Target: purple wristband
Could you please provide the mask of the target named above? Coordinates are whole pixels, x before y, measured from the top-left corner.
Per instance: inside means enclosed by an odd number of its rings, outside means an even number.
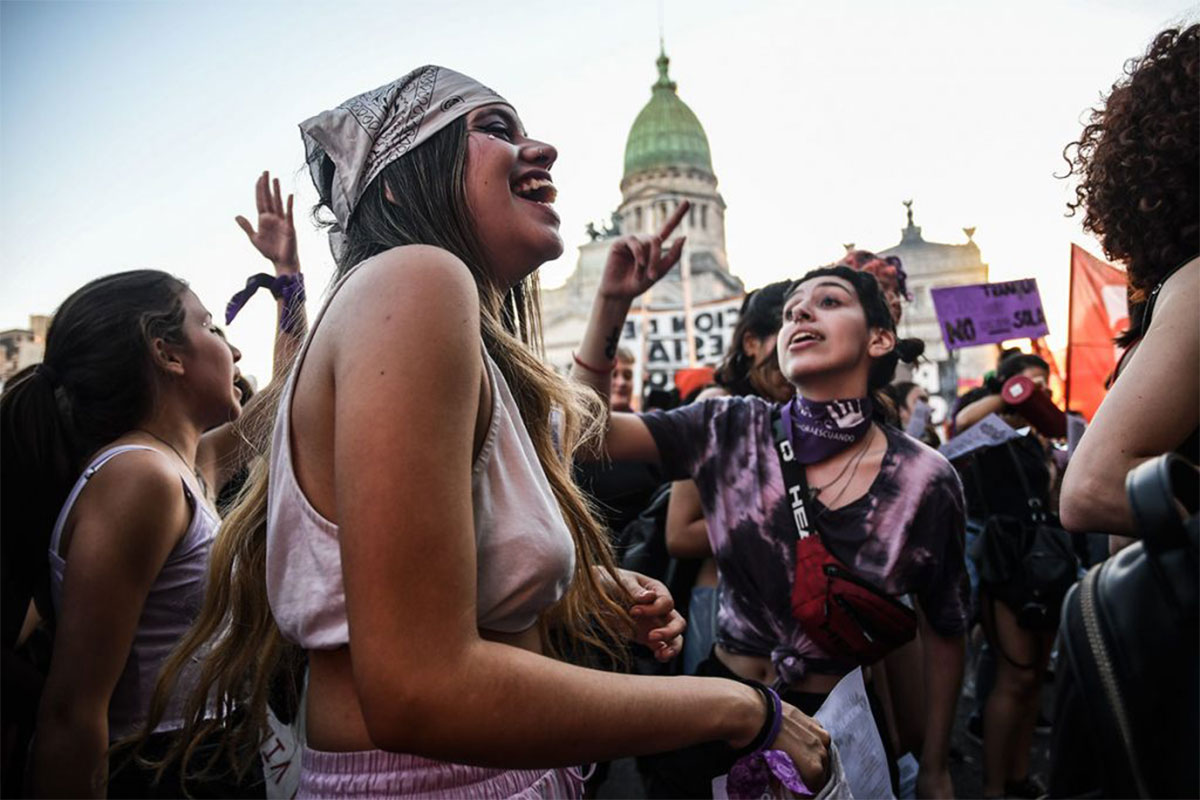
[[[747,680],[743,682],[755,689],[762,698],[767,707],[767,715],[759,731],[751,742],[743,748],[735,752],[735,756],[740,758],[770,749],[781,730],[783,711],[781,698],[775,690],[758,681]]]
[[[776,690],[770,687],[765,687],[773,702],[772,704],[773,718],[770,730],[766,739],[760,748],[760,751],[770,750],[775,742],[781,730],[783,714],[783,703]]]

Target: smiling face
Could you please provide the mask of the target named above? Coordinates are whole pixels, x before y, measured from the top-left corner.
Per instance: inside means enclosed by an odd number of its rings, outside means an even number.
[[[560,220],[552,205],[558,193],[549,174],[558,154],[553,146],[528,138],[514,111],[509,106],[496,104],[475,109],[467,115],[468,143],[465,180],[467,204],[483,254],[501,288],[505,289],[517,283],[543,263],[557,258],[564,251],[559,229]]]
[[[810,399],[831,399],[866,395],[871,360],[887,354],[895,345],[895,333],[885,329],[868,327],[866,316],[853,286],[840,277],[826,275],[812,278],[800,284],[785,301],[782,326],[777,341],[779,364],[784,376]]]
[[[235,362],[241,358],[240,352],[229,344],[214,323],[211,315],[192,291],[186,290],[182,298],[185,315],[183,329],[184,341],[176,356],[182,369],[180,377],[187,397],[200,423],[207,428],[236,419],[241,413],[241,392],[235,384],[238,374]]]

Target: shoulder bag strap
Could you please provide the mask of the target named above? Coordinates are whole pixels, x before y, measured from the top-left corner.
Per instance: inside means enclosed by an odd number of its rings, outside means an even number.
[[[816,532],[814,524],[815,520],[810,519],[807,509],[808,494],[809,490],[803,466],[796,461],[793,449],[784,427],[779,407],[775,406],[772,411],[772,420],[776,449],[786,490],[790,498],[794,521],[801,541]]]
[[[1021,485],[1023,493],[1027,500],[1030,517],[1034,523],[1044,522],[1047,518],[1047,514],[1040,498],[1034,494],[1018,457],[1011,443],[1007,441],[1002,445],[1008,452],[1014,466],[1015,472]]]
[[[984,519],[993,515],[986,498],[984,476],[978,462],[980,451],[970,456],[968,460],[972,476],[974,480],[974,488],[982,507]]]

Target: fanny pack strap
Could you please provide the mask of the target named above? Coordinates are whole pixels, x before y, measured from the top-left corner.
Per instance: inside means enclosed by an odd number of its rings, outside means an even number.
[[[807,508],[807,502],[809,491],[804,468],[796,461],[793,449],[784,427],[779,405],[772,410],[772,422],[776,447],[786,491],[789,496],[794,520],[800,540],[805,540],[808,536],[817,534],[815,527],[815,518],[810,518]]]

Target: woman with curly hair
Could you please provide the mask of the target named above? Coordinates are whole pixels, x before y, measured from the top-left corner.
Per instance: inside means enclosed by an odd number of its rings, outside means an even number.
[[[1127,536],[1137,534],[1124,488],[1125,475],[1141,462],[1173,450],[1195,462],[1200,454],[1196,427],[1200,390],[1194,378],[1200,355],[1200,339],[1195,322],[1195,302],[1200,290],[1200,117],[1200,25],[1160,32],[1142,58],[1130,60],[1103,107],[1095,109],[1080,139],[1066,148],[1065,156],[1080,179],[1071,211],[1084,210],[1083,227],[1098,236],[1108,256],[1126,266],[1133,327],[1119,342],[1128,346],[1112,386],[1080,444],[1062,483],[1060,515],[1065,528]]]

